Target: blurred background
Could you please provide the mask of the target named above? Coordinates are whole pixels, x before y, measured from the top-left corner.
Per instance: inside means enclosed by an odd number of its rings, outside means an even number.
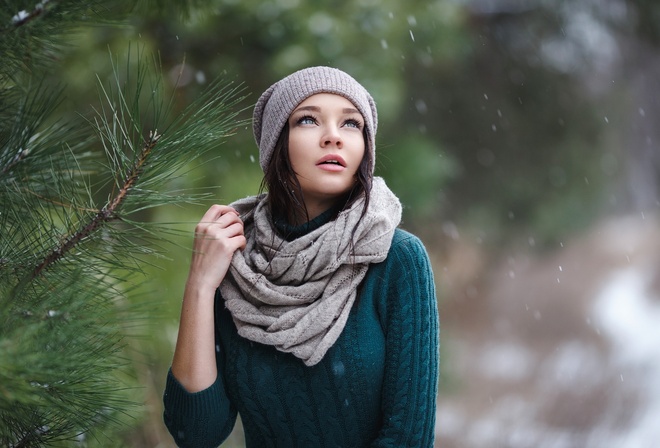
[[[165,2],[139,4],[129,26],[100,26],[81,29],[70,42],[53,80],[67,84],[63,110],[86,112],[97,102],[96,77],[111,76],[110,54],[124,54],[129,45],[140,45],[159,54],[179,109],[187,105],[217,77],[245,85],[244,118],[250,118],[251,106],[270,84],[305,65],[331,65],[349,72],[370,91],[378,103],[377,171],[404,202],[404,227],[420,236],[427,246],[435,272],[441,320],[441,376],[437,415],[437,447],[654,447],[660,440],[660,196],[660,4],[650,0],[409,0],[354,0],[303,2],[299,0],[210,0],[182,10]],[[157,312],[147,323],[142,337],[133,340],[136,389],[144,406],[132,415],[120,436],[122,446],[174,446],[162,423],[161,397],[176,335],[181,297],[188,267],[193,228],[209,204],[153,210],[145,218],[174,225],[182,232],[165,250],[167,258],[153,263],[135,300],[152,302]],[[188,174],[171,182],[187,187],[211,188],[216,203],[226,203],[258,191],[261,179],[257,149],[247,124]],[[224,447],[242,447],[240,424]]]

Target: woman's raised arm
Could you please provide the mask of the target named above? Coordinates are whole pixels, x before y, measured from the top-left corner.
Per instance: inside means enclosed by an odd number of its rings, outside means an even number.
[[[179,329],[171,370],[174,376],[188,392],[196,392],[206,389],[214,383],[217,376],[214,335],[214,295],[216,289],[225,277],[235,251],[244,248],[246,242],[243,232],[243,224],[237,212],[229,206],[213,205],[205,214],[196,227],[190,269],[184,292]]]

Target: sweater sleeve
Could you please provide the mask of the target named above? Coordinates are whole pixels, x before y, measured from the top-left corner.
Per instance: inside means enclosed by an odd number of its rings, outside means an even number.
[[[439,328],[437,304],[433,275],[426,250],[418,238],[406,232],[400,232],[393,242],[384,273],[387,291],[386,309],[380,312],[386,336],[385,372],[382,403],[383,424],[377,438],[371,447],[432,447],[434,443],[436,402],[439,361]]]
[[[204,390],[194,393],[188,392],[179,382],[169,369],[164,395],[164,422],[178,447],[189,447],[202,448],[219,446],[230,434],[236,421],[237,411],[230,401],[225,390],[223,365],[225,349],[220,339],[220,334],[216,327],[216,362],[218,369],[218,375],[214,384]],[[223,305],[222,299],[216,294],[215,302],[216,308]]]

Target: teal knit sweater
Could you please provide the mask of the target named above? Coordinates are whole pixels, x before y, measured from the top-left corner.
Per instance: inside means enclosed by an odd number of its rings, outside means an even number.
[[[195,393],[188,393],[169,371],[164,398],[164,418],[166,426],[179,446],[200,448],[219,446],[232,431],[238,412],[242,420],[247,448],[268,447],[294,448],[433,447],[439,356],[439,326],[433,276],[426,251],[419,238],[397,228],[387,259],[370,267],[342,334],[318,364],[308,367],[294,356],[240,337],[221,297],[217,293],[215,307],[217,380],[208,389]]]

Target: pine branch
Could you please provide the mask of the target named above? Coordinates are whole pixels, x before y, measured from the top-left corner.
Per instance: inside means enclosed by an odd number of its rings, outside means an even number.
[[[172,181],[191,168],[191,162],[216,149],[240,124],[235,107],[245,99],[241,89],[230,83],[216,82],[182,111],[177,110],[176,90],[169,91],[158,58],[147,59],[139,49],[137,64],[132,63],[130,51],[125,71],[113,64],[111,84],[103,83],[99,74],[99,105],[94,105],[95,117],[77,116],[91,126],[80,126],[80,121],[66,121],[63,126],[51,118],[58,97],[44,84],[27,75],[0,92],[5,100],[0,105],[0,124],[4,126],[0,156],[0,342],[0,446],[44,446],[82,434],[93,435],[116,427],[135,403],[135,391],[120,391],[114,373],[128,368],[123,340],[147,312],[127,298],[132,293],[130,280],[163,251],[162,246],[167,240],[168,227],[145,222],[144,210],[166,204],[189,203],[200,198],[188,190],[172,189]],[[9,34],[0,29],[0,51],[12,37],[20,44],[12,54],[44,56],[42,45],[29,52],[28,43],[38,41],[63,15],[67,1],[53,1],[49,13],[34,17]],[[81,3],[76,2],[65,16],[80,20]],[[43,45],[54,44],[48,35]]]
[[[4,175],[7,173],[25,158],[29,153],[29,149],[25,149],[21,150],[16,154],[12,160],[10,160],[3,168],[1,172],[0,170],[0,175]]]
[[[30,277],[30,281],[38,276],[46,269],[61,259],[64,255],[97,230],[104,224],[118,218],[117,212],[121,205],[127,197],[131,188],[135,185],[143,171],[144,165],[161,136],[157,132],[150,131],[149,138],[145,143],[131,170],[124,181],[118,193],[82,227],[49,253],[35,268]]]
[[[12,17],[12,25],[16,28],[20,27],[33,20],[45,13],[48,6],[51,2],[51,0],[43,0],[39,3],[37,3],[32,11],[28,13],[26,10],[22,10]]]

